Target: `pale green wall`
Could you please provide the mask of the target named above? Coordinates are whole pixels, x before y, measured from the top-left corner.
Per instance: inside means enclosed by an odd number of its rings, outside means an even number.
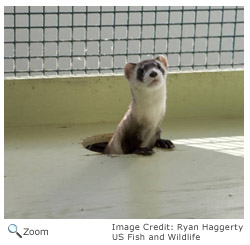
[[[195,117],[244,117],[244,71],[223,71],[221,72],[206,72],[184,73],[170,74],[168,82],[168,99],[167,117],[170,118]]]
[[[87,76],[83,77],[68,77],[46,78],[10,79],[5,79],[5,126],[27,126],[57,124],[71,124],[119,121],[127,109],[131,97],[129,87],[123,76]],[[244,113],[244,71],[225,71],[221,72],[204,72],[182,73],[170,73],[167,80],[168,89],[167,112],[167,118],[208,117],[242,117]]]

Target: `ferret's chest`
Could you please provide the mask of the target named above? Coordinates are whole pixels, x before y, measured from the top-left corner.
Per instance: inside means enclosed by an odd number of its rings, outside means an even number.
[[[161,122],[165,114],[166,108],[166,94],[165,94],[159,93],[161,94],[156,94],[153,96],[146,96],[137,103],[135,107],[135,114],[138,122],[145,125],[145,124],[153,128],[158,127],[160,122]]]

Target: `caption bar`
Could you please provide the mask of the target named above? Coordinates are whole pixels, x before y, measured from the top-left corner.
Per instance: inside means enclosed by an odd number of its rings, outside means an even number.
[[[243,225],[239,225],[235,224],[231,225],[217,225],[205,224],[207,223],[197,225],[193,225],[175,224],[177,225],[167,224],[163,223],[159,225],[145,223],[142,225],[132,225],[116,224],[112,224],[112,240],[125,240],[129,241],[144,240],[152,241],[159,240],[201,240],[203,236],[199,233],[205,231],[209,232],[224,233],[228,231],[233,232],[242,232]]]

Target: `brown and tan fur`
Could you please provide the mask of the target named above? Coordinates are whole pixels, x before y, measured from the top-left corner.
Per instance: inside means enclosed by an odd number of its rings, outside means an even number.
[[[113,136],[105,149],[104,153],[109,154],[125,154],[134,153],[144,155],[149,155],[154,154],[153,147],[157,146],[158,147],[170,149],[174,148],[173,143],[169,140],[160,139],[160,132],[161,134],[160,126],[165,114],[166,106],[166,81],[168,65],[167,60],[164,56],[160,56],[155,59],[143,61],[139,63],[129,63],[125,65],[124,70],[125,76],[130,84],[132,96],[132,101],[128,110],[119,124]]]

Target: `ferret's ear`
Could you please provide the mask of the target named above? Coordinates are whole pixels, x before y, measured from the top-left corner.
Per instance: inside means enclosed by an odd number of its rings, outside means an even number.
[[[125,77],[129,80],[133,72],[136,65],[136,63],[127,63],[124,68],[124,71]]]
[[[165,56],[161,55],[157,57],[156,60],[158,60],[167,68],[168,68],[168,64],[167,59]]]

